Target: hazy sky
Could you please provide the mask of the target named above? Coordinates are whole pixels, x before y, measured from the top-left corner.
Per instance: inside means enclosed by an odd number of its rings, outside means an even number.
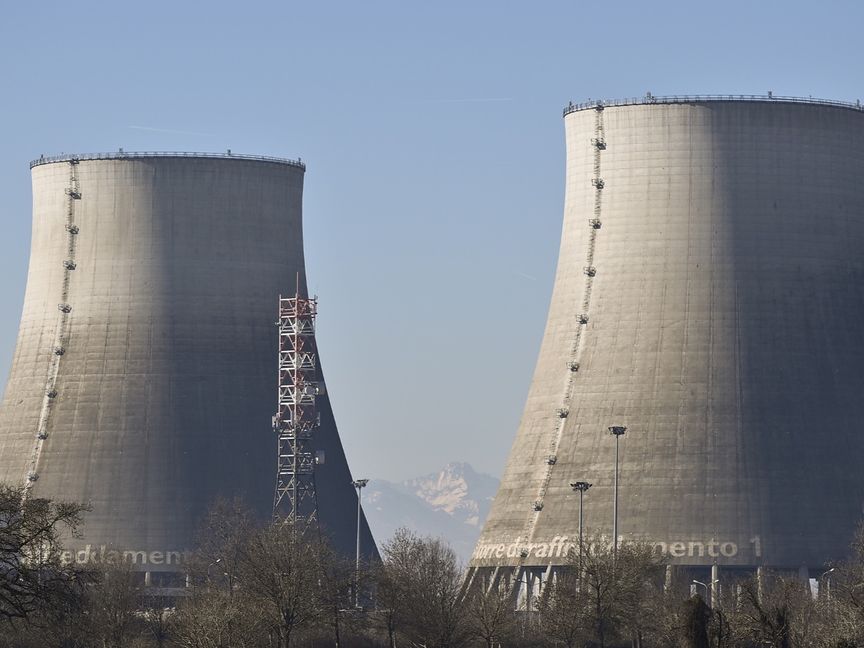
[[[154,150],[225,151],[304,158],[308,165],[305,188],[305,242],[310,288],[320,296],[319,342],[340,432],[354,475],[398,479],[429,472],[452,460],[470,461],[477,469],[499,476],[517,427],[543,330],[557,256],[562,213],[564,164],[562,106],[589,98],[695,93],[773,93],[853,100],[864,97],[864,5],[860,2],[599,2],[446,2],[388,1],[342,2],[40,1],[4,1],[0,24],[0,305],[0,376],[8,373],[25,286],[30,230],[29,160],[43,153]]]

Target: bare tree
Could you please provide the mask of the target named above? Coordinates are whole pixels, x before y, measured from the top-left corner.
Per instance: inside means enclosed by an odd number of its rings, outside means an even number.
[[[586,610],[588,603],[585,588],[581,586],[578,569],[569,566],[559,570],[554,579],[547,583],[538,603],[538,609],[540,613],[542,634],[548,641],[563,645],[567,648],[573,648],[584,643],[591,634],[590,622]]]
[[[658,587],[651,590],[640,613],[642,618],[640,626],[645,645],[660,648],[692,648],[700,640],[692,635],[692,613],[699,611],[693,609],[694,601],[684,596],[683,589],[662,589]]]
[[[350,633],[356,633],[362,625],[363,616],[355,609],[354,588],[362,586],[362,582],[354,582],[362,579],[362,574],[355,574],[355,562],[336,552],[322,541],[318,549],[321,569],[319,594],[323,624],[328,627],[329,633],[335,647],[339,648],[346,630]]]
[[[188,648],[201,648],[205,646],[237,646],[258,640],[285,648],[302,635],[310,639],[326,631],[338,647],[347,628],[349,633],[361,625],[351,609],[353,605],[351,589],[354,579],[354,563],[332,551],[313,527],[296,527],[289,524],[260,525],[241,500],[219,500],[209,511],[201,528],[194,566],[194,581],[199,584],[192,599],[181,604],[172,623],[175,641]]]
[[[16,620],[5,623],[0,631],[0,648],[42,648],[56,646],[66,648],[77,648],[84,645],[82,640],[80,624],[83,605],[83,593],[78,589],[74,595],[64,599],[62,607],[40,609],[25,620]]]
[[[651,616],[649,603],[660,594],[653,582],[658,579],[663,562],[648,544],[629,542],[618,546],[617,556],[611,544],[604,537],[594,534],[583,545],[581,560],[578,550],[571,551],[568,557],[568,565],[560,570],[555,580],[547,586],[547,593],[540,601],[543,630],[547,637],[571,647],[581,642],[591,641],[604,648],[610,640],[632,637],[635,643],[640,643],[643,631]]]
[[[240,586],[249,597],[252,604],[257,606],[276,639],[280,648],[288,648],[295,632],[310,629],[321,616],[320,589],[321,569],[317,538],[310,538],[311,529],[303,530],[288,524],[277,524],[259,530],[253,533],[248,543],[238,576]]]
[[[817,606],[806,585],[796,578],[790,578],[768,573],[763,576],[761,586],[756,576],[737,584],[738,598],[737,605],[728,609],[726,617],[732,631],[737,635],[736,643],[743,644],[753,643],[774,648],[794,648],[812,645],[816,623]]]
[[[394,631],[390,633],[391,646],[397,632],[401,634],[413,645],[429,648],[459,648],[468,642],[470,635],[465,609],[460,597],[463,572],[452,549],[438,539],[422,538],[403,528],[383,547],[384,560],[383,575],[378,588],[380,603],[391,611]]]
[[[0,618],[9,621],[17,619],[26,620],[39,610],[64,606],[67,598],[74,594],[80,582],[80,574],[71,561],[62,559],[61,533],[75,534],[88,507],[77,504],[58,502],[37,498],[22,499],[22,490],[6,485],[0,485]]]
[[[515,609],[515,594],[513,587],[504,582],[499,581],[488,588],[481,585],[468,592],[464,599],[464,603],[466,610],[468,629],[471,636],[484,642],[488,648],[509,640],[515,635],[517,627],[517,617]]]
[[[710,643],[709,632],[711,624],[712,611],[701,597],[697,594],[684,602],[682,606],[682,625],[684,645],[688,648],[709,648]]]
[[[823,627],[829,627],[828,635],[833,644],[839,646],[864,646],[864,522],[858,528],[850,546],[850,556],[846,561],[836,564],[832,573],[821,580],[818,604]]]
[[[173,613],[174,603],[169,597],[147,595],[142,598],[143,603],[140,611],[143,623],[145,636],[152,639],[157,648],[163,648],[168,644],[170,636],[171,618]]]
[[[79,635],[87,644],[108,648],[124,648],[144,628],[138,613],[143,589],[143,574],[135,570],[130,562],[121,561],[103,564],[92,570],[92,583],[86,588],[82,613],[78,620]]]
[[[263,616],[253,600],[245,595],[242,589],[232,596],[224,587],[203,586],[196,589],[191,596],[180,603],[169,621],[169,633],[173,644],[181,648],[256,648],[267,643],[266,623]]]
[[[228,499],[220,498],[210,507],[201,524],[196,537],[196,549],[191,568],[195,582],[223,583],[227,592],[232,592],[238,575],[247,557],[246,553],[250,538],[261,525],[241,498]]]
[[[375,585],[377,600],[376,609],[372,618],[377,622],[380,629],[386,633],[388,648],[396,648],[397,625],[398,619],[403,614],[403,607],[401,592],[404,582],[400,579],[400,575],[405,573],[404,569],[398,569],[391,563],[387,566],[383,563],[374,566],[371,571],[371,577]]]

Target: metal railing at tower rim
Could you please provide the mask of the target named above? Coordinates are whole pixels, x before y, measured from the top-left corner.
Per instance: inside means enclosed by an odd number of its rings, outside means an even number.
[[[243,154],[237,154],[229,151],[224,153],[184,152],[154,151],[129,152],[121,151],[105,153],[73,154],[61,154],[53,156],[43,156],[30,162],[30,168],[46,164],[61,162],[99,160],[115,160],[145,158],[196,158],[219,159],[231,159],[255,161],[291,166],[299,168],[305,171],[306,167],[305,163],[300,159],[295,160],[268,156]]]
[[[562,110],[564,116],[574,112],[596,108],[597,106],[610,107],[638,105],[703,103],[712,102],[756,102],[797,104],[829,106],[864,112],[864,104],[859,100],[853,102],[805,97],[770,95],[679,95],[657,96],[649,94],[642,97],[635,97],[620,99],[606,99],[590,100],[579,103],[571,103]]]

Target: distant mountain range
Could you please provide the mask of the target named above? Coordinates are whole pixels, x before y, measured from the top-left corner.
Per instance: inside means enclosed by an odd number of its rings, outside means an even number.
[[[363,493],[363,508],[379,547],[389,540],[399,527],[407,527],[417,534],[443,538],[453,547],[460,559],[467,562],[472,552],[499,485],[499,480],[489,475],[478,473],[467,463],[449,463],[439,472],[397,483],[379,479],[372,479]]]

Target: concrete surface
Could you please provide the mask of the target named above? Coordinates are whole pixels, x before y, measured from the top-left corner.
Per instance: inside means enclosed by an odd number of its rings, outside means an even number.
[[[187,156],[119,154],[109,159],[62,160],[33,166],[33,230],[29,275],[17,347],[0,414],[0,479],[20,486],[36,461],[33,495],[92,504],[82,536],[68,542],[80,560],[89,552],[132,551],[136,562],[149,570],[174,569],[191,546],[199,519],[217,496],[241,495],[263,516],[269,516],[275,483],[276,438],[271,430],[271,416],[276,409],[278,294],[293,292],[297,272],[305,291],[302,221],[303,165],[286,161]],[[323,397],[320,447],[327,455],[317,475],[320,516],[325,529],[344,552],[354,555],[356,497],[328,399]],[[75,236],[66,230],[71,173],[77,174],[80,199],[73,199]],[[364,520],[364,554],[376,552]],[[68,315],[57,309],[60,302],[71,305]],[[58,343],[65,349],[61,357],[52,352]],[[63,267],[72,255],[74,271]],[[41,428],[48,437],[36,439]]]
[[[694,101],[574,110],[565,116],[567,157],[564,221],[557,274],[543,342],[521,423],[498,492],[471,562],[476,567],[548,565],[566,563],[566,549],[578,540],[578,494],[570,491],[569,482],[583,479],[594,484],[585,496],[585,530],[611,535],[615,440],[606,427],[619,424],[630,428],[620,442],[620,537],[648,539],[676,565],[815,567],[844,555],[864,504],[864,208],[864,112],[850,108],[775,102]],[[600,230],[590,227],[600,195]],[[597,161],[596,137],[606,141]]]

